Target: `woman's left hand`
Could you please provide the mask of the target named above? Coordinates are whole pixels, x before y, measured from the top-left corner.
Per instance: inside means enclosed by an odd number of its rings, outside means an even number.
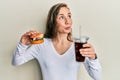
[[[94,47],[90,44],[86,43],[88,44],[83,44],[83,47],[84,48],[80,49],[80,54],[83,56],[87,57],[91,59],[95,59],[96,57],[96,55]]]

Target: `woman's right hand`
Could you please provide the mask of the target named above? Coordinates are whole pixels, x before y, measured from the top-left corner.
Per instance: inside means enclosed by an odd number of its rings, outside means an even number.
[[[21,43],[26,45],[30,45],[31,43],[31,41],[30,36],[35,34],[39,31],[31,30],[29,31],[22,35],[22,36],[20,40]]]

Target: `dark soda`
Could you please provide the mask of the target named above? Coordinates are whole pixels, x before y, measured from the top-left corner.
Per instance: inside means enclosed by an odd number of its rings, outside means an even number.
[[[75,51],[76,61],[79,62],[84,62],[85,58],[85,57],[81,55],[79,50],[82,48],[83,48],[83,44],[84,44],[86,43],[76,42],[75,43]]]

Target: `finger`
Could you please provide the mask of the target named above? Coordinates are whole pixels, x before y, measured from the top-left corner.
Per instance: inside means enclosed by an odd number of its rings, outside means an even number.
[[[83,47],[89,47],[87,48],[92,47],[92,45],[88,43],[87,44],[83,44]]]
[[[26,44],[27,45],[31,44],[30,40],[29,42],[28,40]]]
[[[91,55],[83,54],[82,56],[91,58],[92,57],[95,55]]]
[[[35,30],[30,30],[29,32],[35,33],[39,33],[39,31]]]
[[[84,48],[79,50],[81,51],[79,52],[90,52],[95,51],[93,49],[89,48]]]
[[[33,33],[29,32],[26,32],[25,35],[27,36],[29,36]]]
[[[28,34],[33,35],[37,34],[35,33],[41,33],[35,30],[30,30],[28,33]]]
[[[87,57],[91,59],[95,59],[96,55],[95,54],[91,55],[85,54],[87,55],[83,55],[81,56]]]
[[[95,55],[95,53],[93,52],[80,52],[80,54],[85,55]]]
[[[30,31],[25,33],[26,36],[29,36],[36,33],[34,31]]]
[[[81,55],[95,55],[95,53],[93,52],[80,52]]]

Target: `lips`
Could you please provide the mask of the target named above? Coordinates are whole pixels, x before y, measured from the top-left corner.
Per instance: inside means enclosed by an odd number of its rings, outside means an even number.
[[[68,30],[72,28],[71,27],[67,27],[64,29]]]

